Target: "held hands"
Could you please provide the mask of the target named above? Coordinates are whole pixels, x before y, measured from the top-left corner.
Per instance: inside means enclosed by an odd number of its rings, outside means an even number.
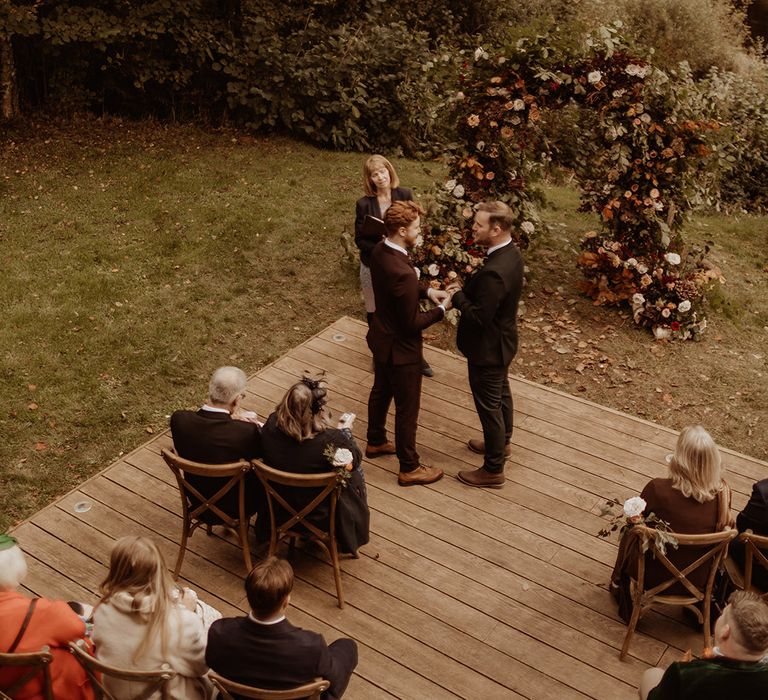
[[[449,291],[430,288],[427,293],[429,299],[437,305],[441,304],[445,309],[446,311],[452,308],[452,303],[451,299],[452,295]]]

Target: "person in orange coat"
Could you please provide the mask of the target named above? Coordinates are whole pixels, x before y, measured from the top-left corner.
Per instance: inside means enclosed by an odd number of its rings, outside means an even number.
[[[23,554],[14,537],[2,534],[0,538],[0,652],[26,653],[39,651],[46,645],[54,656],[50,668],[54,697],[66,700],[93,700],[94,695],[85,671],[67,648],[68,642],[84,639],[86,634],[86,624],[66,602],[42,598],[32,599],[17,591],[27,572],[27,565]],[[13,694],[14,700],[43,700],[41,679],[38,675]],[[17,681],[29,669],[8,667],[0,669],[0,690],[8,687]],[[32,612],[27,616],[34,601]]]

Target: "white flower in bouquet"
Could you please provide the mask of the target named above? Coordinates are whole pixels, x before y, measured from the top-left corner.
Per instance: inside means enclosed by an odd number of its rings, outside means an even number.
[[[637,272],[641,275],[643,275],[647,273],[649,268],[646,265],[642,264],[638,264],[636,270],[637,268]]]
[[[416,274],[417,279],[420,279],[421,273],[421,272],[420,268],[416,267],[414,267],[414,270]]]
[[[638,262],[635,258],[631,257],[625,261],[625,266],[629,268],[633,268],[637,266]]]
[[[333,467],[344,467],[351,466],[353,462],[353,456],[351,451],[345,448],[338,448],[334,454],[333,461]]]
[[[601,81],[602,75],[600,71],[595,70],[591,72],[587,75],[587,79],[590,84],[595,84]]]
[[[639,496],[635,496],[626,500],[623,505],[623,510],[626,517],[630,519],[636,519],[642,516],[647,504],[643,498]]]
[[[681,302],[678,306],[678,310],[683,313],[684,313],[688,312],[691,308],[691,301],[686,299]]]
[[[446,182],[444,186],[447,191],[451,191],[455,188],[457,183],[455,179],[451,179]]]
[[[428,272],[431,276],[435,277],[439,274],[440,270],[439,266],[435,263],[433,263],[428,266],[427,270]]]
[[[681,258],[679,254],[675,253],[667,253],[664,257],[667,262],[671,265],[679,265],[681,262]]]
[[[423,242],[423,235],[419,234],[416,239],[413,246],[418,247],[422,246]]]
[[[635,293],[632,298],[632,306],[641,306],[645,304],[645,296],[639,293]]]
[[[535,230],[534,224],[529,221],[523,221],[520,226],[521,230],[525,233],[529,235],[533,234]]]
[[[463,186],[464,185],[459,184],[457,185],[456,185],[452,192],[453,196],[457,198],[460,198],[464,196],[465,190]]]
[[[612,94],[614,98],[618,98],[623,97],[623,96],[626,92],[626,90],[622,88],[623,89],[620,89],[614,90]]]
[[[487,59],[488,57],[488,53],[481,47],[479,47],[475,50],[474,55],[474,60],[477,61],[482,57],[482,58]]]
[[[514,100],[513,105],[513,109],[516,111],[521,111],[525,109],[525,102],[521,99],[519,98]]]

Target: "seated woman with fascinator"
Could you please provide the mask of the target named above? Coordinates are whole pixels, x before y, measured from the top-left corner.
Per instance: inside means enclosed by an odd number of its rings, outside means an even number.
[[[326,408],[327,394],[323,379],[316,380],[305,377],[290,388],[265,423],[261,431],[262,459],[267,465],[282,471],[297,473],[321,473],[331,471],[342,465],[334,465],[333,456],[339,450],[350,459],[351,472],[339,494],[336,512],[336,537],[340,552],[356,554],[358,548],[369,541],[369,512],[364,477],[360,466],[362,455],[351,433],[351,414],[345,414],[335,428],[329,425],[330,416]],[[327,501],[315,510],[311,518],[321,524],[327,521]],[[302,493],[301,498],[307,500],[307,493]],[[285,496],[292,503],[291,497],[286,491]],[[303,502],[294,505],[303,506]]]
[[[661,520],[666,522],[672,532],[682,534],[711,534],[733,525],[730,513],[731,492],[722,475],[721,455],[713,439],[701,425],[685,427],[680,434],[673,454],[668,456],[669,477],[652,479],[644,488],[640,497],[646,501],[643,517],[653,513]],[[638,538],[628,536],[632,529],[627,529],[620,543],[617,559],[611,579],[611,590],[619,603],[619,615],[627,622],[631,614],[630,578],[636,573],[637,552],[634,545],[639,544]],[[649,589],[669,578],[670,574],[663,564],[655,559],[649,549],[646,557],[645,588]],[[680,569],[696,561],[700,555],[691,547],[682,552],[670,547],[665,556]],[[704,585],[707,571],[702,569],[691,576],[691,581],[698,585]],[[679,588],[670,588],[664,593],[685,594],[686,590],[679,584]]]

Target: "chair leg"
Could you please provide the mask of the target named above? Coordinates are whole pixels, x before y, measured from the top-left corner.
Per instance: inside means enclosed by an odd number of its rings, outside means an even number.
[[[711,630],[710,626],[711,606],[711,597],[705,597],[702,603],[703,609],[704,646],[706,650],[711,647]]]
[[[342,610],[344,606],[344,602],[340,570],[338,550],[335,538],[332,538],[330,542],[330,552],[334,574],[338,603],[338,607]]]
[[[248,537],[248,521],[241,519],[238,525],[238,534],[241,546],[243,550],[243,555],[246,568],[246,577],[253,568]]]
[[[641,613],[641,607],[638,603],[634,603],[631,617],[625,637],[622,649],[620,653],[620,660],[623,661],[628,653],[629,646]]]
[[[189,533],[189,523],[186,519],[183,524],[182,538],[181,540],[179,553],[175,569],[173,575],[173,579],[177,581],[181,569],[186,549]]]

